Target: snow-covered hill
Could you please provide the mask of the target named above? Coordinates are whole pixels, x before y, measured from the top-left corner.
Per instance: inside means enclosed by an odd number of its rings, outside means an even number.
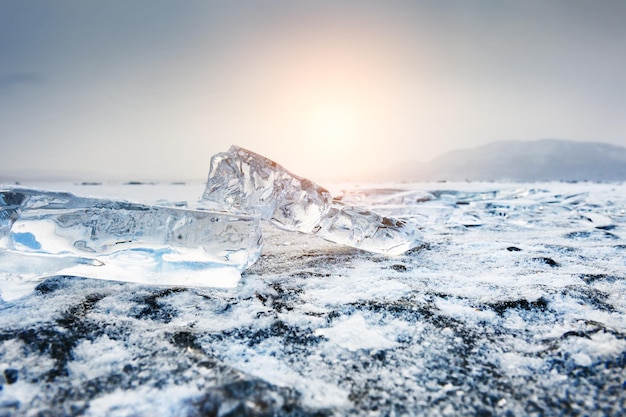
[[[411,180],[465,180],[482,181],[501,180],[524,181],[549,181],[553,180],[572,181],[619,181],[626,180],[626,148],[607,144],[548,139],[533,141],[501,141],[470,149],[457,150],[445,154],[425,164],[412,163],[393,173],[396,179]]]

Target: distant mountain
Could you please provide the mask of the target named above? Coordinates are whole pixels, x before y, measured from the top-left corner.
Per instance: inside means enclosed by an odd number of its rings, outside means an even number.
[[[626,181],[626,148],[602,143],[579,142],[563,140],[543,139],[535,141],[501,141],[474,148],[449,152],[425,164],[410,164],[396,170],[393,176],[397,179],[414,180],[466,180],[481,181],[500,180],[523,181],[548,181],[552,180],[573,181]]]

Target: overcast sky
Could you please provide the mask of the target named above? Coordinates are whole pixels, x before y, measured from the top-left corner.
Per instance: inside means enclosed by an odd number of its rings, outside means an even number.
[[[451,149],[471,147],[497,140],[527,140],[557,138],[626,145],[626,1],[541,0],[377,1],[215,1],[109,0],[101,2],[0,0],[0,173],[68,171],[79,179],[204,179],[211,155],[237,144],[270,157],[295,172],[318,181],[357,175],[404,160],[429,160]]]

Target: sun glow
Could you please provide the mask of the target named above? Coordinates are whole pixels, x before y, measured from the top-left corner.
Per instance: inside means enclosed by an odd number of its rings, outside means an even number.
[[[225,90],[225,99],[212,98],[216,104],[215,114],[220,116],[218,123],[224,126],[224,137],[236,138],[236,143],[269,155],[301,175],[317,181],[359,179],[380,168],[380,157],[388,148],[388,141],[400,142],[411,139],[400,127],[407,125],[402,118],[413,121],[416,108],[405,98],[412,95],[413,88],[400,68],[404,68],[400,54],[392,48],[383,49],[376,41],[381,38],[357,30],[353,33],[344,29],[332,32],[307,31],[299,28],[287,33],[281,32],[260,40],[249,56],[245,50],[236,50],[241,56],[241,61],[235,60],[244,70],[237,74],[237,83],[233,90]]]
[[[340,101],[330,101],[316,105],[303,115],[304,117],[303,125],[307,141],[308,147],[322,153],[340,158],[348,157],[351,152],[357,147],[360,134],[359,130],[362,125],[362,121],[357,108],[349,103]]]

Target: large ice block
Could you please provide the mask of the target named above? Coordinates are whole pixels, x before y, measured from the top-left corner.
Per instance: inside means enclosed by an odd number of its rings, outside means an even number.
[[[330,241],[377,253],[396,255],[421,244],[422,240],[416,224],[407,221],[384,217],[361,208],[346,206],[333,200],[331,194],[324,188],[308,180],[293,174],[276,162],[248,150],[233,145],[227,152],[217,154],[212,158],[206,187],[202,202],[211,208],[229,208],[234,211],[259,216],[282,229],[307,233],[316,233]]]
[[[0,272],[6,277],[38,277],[44,275],[71,275],[163,285],[182,285],[227,287],[236,285],[242,271],[257,260],[260,255],[262,239],[257,217],[218,212],[146,205],[111,200],[79,197],[68,193],[49,192],[25,189],[8,189],[0,192]]]

